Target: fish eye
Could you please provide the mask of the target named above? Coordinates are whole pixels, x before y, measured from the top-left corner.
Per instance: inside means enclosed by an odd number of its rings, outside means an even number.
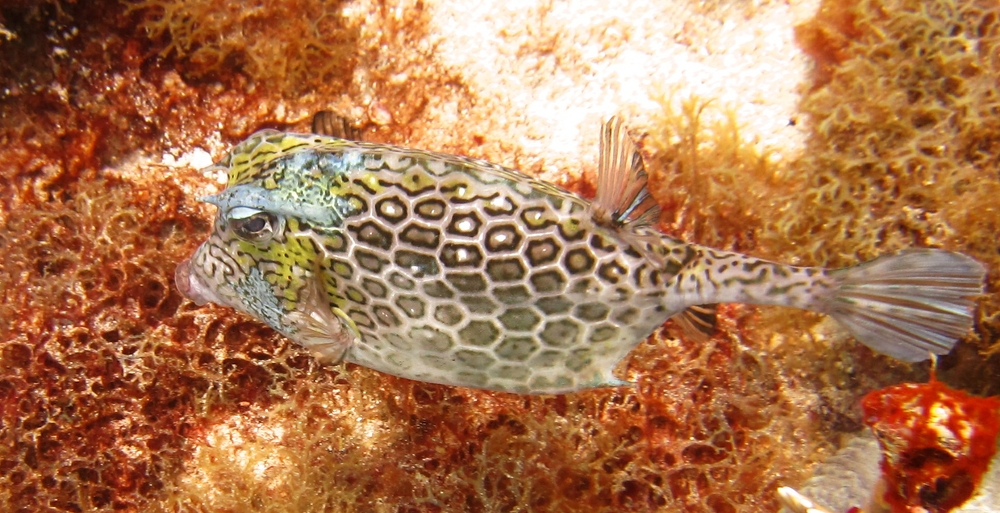
[[[240,238],[249,242],[260,243],[269,241],[279,229],[279,221],[277,216],[269,212],[241,207],[237,207],[228,212],[226,220],[229,228]]]

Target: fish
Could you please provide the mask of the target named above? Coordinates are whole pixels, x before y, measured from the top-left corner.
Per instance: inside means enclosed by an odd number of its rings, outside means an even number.
[[[632,384],[615,376],[614,369],[631,350],[672,317],[683,329],[683,335],[706,341],[716,330],[715,304],[738,303],[792,307],[831,315],[863,345],[909,363],[947,352],[972,328],[975,297],[983,292],[984,266],[964,254],[936,249],[909,249],[845,269],[792,266],[690,243],[656,230],[661,208],[648,190],[648,176],[641,152],[619,115],[601,125],[596,195],[592,201],[521,172],[480,159],[326,135],[263,130],[238,143],[208,171],[225,172],[228,184],[222,192],[197,199],[218,208],[210,236],[174,271],[178,291],[198,305],[216,302],[258,319],[327,362],[350,362],[411,380],[524,394],[557,394]],[[340,136],[348,132],[344,125],[320,118],[313,127],[334,126]]]

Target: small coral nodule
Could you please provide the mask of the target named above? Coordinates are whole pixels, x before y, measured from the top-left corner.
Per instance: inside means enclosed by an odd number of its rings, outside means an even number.
[[[850,440],[838,453],[821,464],[800,491],[787,487],[778,488],[777,494],[785,512],[800,513],[978,513],[995,511],[1000,499],[1000,454],[998,447],[1000,428],[1000,397],[979,398],[950,388],[933,377],[928,383],[897,385],[869,393],[862,401],[865,421],[875,438],[866,432]]]
[[[1000,430],[1000,398],[979,398],[948,387],[933,377],[927,384],[904,384],[869,393],[862,401],[866,422],[874,431],[884,454],[881,464],[886,491],[883,498],[893,512],[909,512],[918,507],[930,512],[945,512],[963,504],[974,494],[996,451],[998,434]]]

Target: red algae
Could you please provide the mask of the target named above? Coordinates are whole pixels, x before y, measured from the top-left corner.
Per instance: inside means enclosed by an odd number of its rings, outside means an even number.
[[[1000,430],[1000,398],[980,398],[950,388],[933,377],[927,384],[904,384],[873,392],[863,398],[865,421],[873,430],[882,448],[883,454],[881,465],[886,491],[883,497],[894,513],[908,513],[919,507],[931,513],[944,513],[966,502],[974,493],[995,454]]]
[[[849,48],[852,42],[864,34],[855,23],[859,16],[857,0],[850,1],[822,2],[818,14],[811,20],[795,27],[796,40],[802,48],[815,62],[813,82],[810,87],[814,90],[827,84],[832,78],[835,69],[853,55]]]

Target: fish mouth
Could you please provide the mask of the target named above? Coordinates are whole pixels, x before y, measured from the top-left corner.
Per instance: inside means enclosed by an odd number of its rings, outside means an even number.
[[[175,284],[182,295],[200,306],[210,302],[218,304],[224,304],[218,298],[214,292],[197,274],[192,268],[191,259],[186,259],[177,266],[174,277]]]

